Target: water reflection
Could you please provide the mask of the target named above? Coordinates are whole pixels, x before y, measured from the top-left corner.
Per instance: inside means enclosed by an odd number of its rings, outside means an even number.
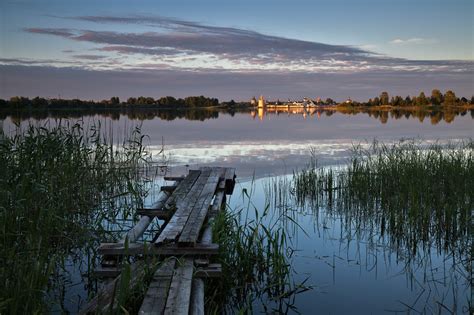
[[[29,119],[42,120],[50,118],[58,119],[63,118],[69,119],[87,116],[97,116],[114,120],[118,120],[122,117],[126,117],[130,120],[137,120],[141,121],[158,119],[166,121],[171,121],[179,119],[185,119],[191,121],[202,121],[210,119],[217,119],[221,115],[226,115],[233,116],[237,113],[242,114],[249,114],[252,119],[258,118],[259,120],[270,119],[275,115],[301,116],[304,119],[319,119],[324,116],[329,117],[336,113],[344,115],[367,115],[379,121],[380,123],[385,124],[391,119],[395,120],[404,119],[415,119],[422,123],[428,118],[431,124],[435,125],[442,121],[449,123],[453,122],[457,116],[465,116],[469,111],[471,117],[474,118],[474,109],[469,109],[461,107],[451,107],[440,109],[402,109],[398,108],[394,109],[347,108],[327,107],[323,108],[307,107],[282,106],[278,107],[259,107],[254,109],[246,108],[194,109],[188,110],[136,109],[131,108],[123,109],[105,109],[61,110],[32,110],[34,111],[23,110],[15,112],[0,112],[0,119],[4,119],[8,117],[16,124]]]
[[[149,135],[146,140],[153,152],[159,152],[164,144],[170,167],[175,167],[178,174],[188,168],[212,165],[235,167],[240,177],[263,176],[271,174],[286,174],[307,164],[307,154],[310,147],[315,147],[320,165],[337,164],[345,161],[354,143],[371,142],[374,138],[389,143],[405,138],[419,138],[426,142],[441,141],[455,141],[473,136],[472,127],[474,111],[445,112],[373,111],[341,111],[312,109],[308,112],[302,109],[294,108],[289,111],[263,109],[259,111],[203,110],[195,111],[147,111],[139,110],[126,112],[114,111],[94,114],[82,111],[74,112],[46,112],[34,113],[20,112],[6,116],[2,127],[7,134],[16,132],[16,124],[23,127],[30,123],[41,125],[53,125],[60,122],[82,120],[86,125],[99,120],[109,134],[122,135],[135,126],[141,126],[143,134]]]
[[[415,250],[401,240],[397,242],[398,235],[380,232],[380,217],[358,215],[349,211],[336,211],[323,205],[316,207],[312,204],[299,205],[293,192],[291,176],[286,176],[239,183],[238,188],[253,191],[252,204],[258,209],[265,209],[266,205],[270,205],[270,212],[277,217],[283,213],[292,219],[286,221],[285,229],[291,241],[293,280],[297,282],[310,278],[307,284],[315,289],[297,296],[294,305],[297,311],[303,314],[319,313],[324,314],[361,314],[414,313],[427,314],[436,313],[451,313],[460,314],[469,312],[470,296],[469,250],[464,246],[445,248],[439,248],[435,241],[429,241],[417,245]],[[242,207],[242,199],[237,196],[231,199],[231,207]],[[466,236],[460,243],[467,241]],[[445,236],[439,233],[440,239]]]
[[[474,110],[469,110],[465,108],[447,108],[442,110],[414,109],[393,109],[379,110],[375,109],[333,108],[329,107],[324,109],[311,107],[281,107],[261,107],[251,110],[250,114],[253,119],[257,118],[262,121],[266,118],[270,119],[274,115],[293,115],[300,116],[304,119],[320,119],[323,115],[328,117],[336,113],[347,115],[365,114],[378,120],[383,124],[386,124],[390,118],[395,120],[412,118],[417,120],[422,123],[429,116],[431,124],[436,125],[442,120],[448,123],[452,123],[457,115],[464,116],[470,111],[472,119],[474,116]]]

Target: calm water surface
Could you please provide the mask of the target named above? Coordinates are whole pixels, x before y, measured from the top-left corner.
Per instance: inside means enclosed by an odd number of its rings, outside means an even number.
[[[157,153],[163,144],[170,166],[185,166],[218,165],[235,167],[240,178],[248,178],[254,174],[258,177],[270,175],[291,173],[295,169],[301,168],[308,162],[309,148],[314,147],[320,165],[337,164],[343,162],[347,157],[351,148],[354,144],[371,142],[375,139],[386,142],[397,141],[401,139],[414,138],[427,142],[457,140],[474,137],[474,121],[469,113],[446,119],[427,116],[421,123],[418,117],[408,117],[402,116],[397,119],[391,118],[388,113],[376,118],[362,113],[355,115],[328,112],[312,113],[253,113],[238,113],[232,115],[220,113],[202,121],[184,119],[162,120],[157,117],[143,120],[136,119],[132,120],[122,114],[115,120],[98,116],[83,117],[85,125],[101,122],[104,130],[109,133],[113,131],[116,139],[136,126],[141,126],[143,134],[149,135],[149,146]],[[43,124],[54,124],[59,120],[47,119],[38,120],[29,119],[21,121],[21,127],[30,123]],[[4,131],[11,134],[15,128],[11,118],[7,117],[3,124]],[[174,170],[181,173],[181,167]]]
[[[131,120],[126,115],[114,120],[98,116],[88,116],[82,118],[86,125],[99,121],[107,132],[117,138],[136,126],[141,126],[143,134],[150,136],[147,140],[159,164],[166,160],[171,174],[183,174],[187,169],[207,165],[235,167],[239,182],[229,203],[232,210],[244,207],[241,196],[242,189],[253,190],[252,201],[257,208],[263,210],[268,202],[265,197],[265,188],[274,176],[284,176],[304,167],[309,162],[310,148],[314,148],[319,165],[336,165],[347,161],[353,144],[368,144],[375,139],[388,143],[414,137],[423,143],[457,141],[474,137],[474,119],[468,114],[445,120],[428,117],[421,122],[418,118],[402,116],[398,119],[374,117],[364,114],[353,115],[317,113],[312,115],[308,113],[256,113],[219,114],[217,118],[198,120],[176,119],[169,121],[156,118],[144,120]],[[472,301],[468,273],[458,264],[456,256],[436,249],[422,250],[410,258],[400,249],[391,247],[384,237],[349,229],[344,223],[344,218],[328,214],[325,209],[295,209],[292,214],[302,229],[291,227],[291,246],[294,251],[291,258],[293,277],[296,282],[308,279],[307,284],[314,288],[297,296],[295,302],[298,311],[304,314],[335,314],[432,313],[468,313],[468,301]],[[68,268],[71,285],[66,289],[64,307],[74,313],[77,309],[77,302],[87,297],[81,273],[85,267],[72,260]],[[4,133],[14,133],[16,127],[8,116],[3,122]],[[30,119],[20,122],[22,127],[29,123],[40,124],[56,124],[56,120],[38,120]],[[165,156],[156,154],[164,145]],[[255,311],[263,310],[259,304],[255,302]],[[271,211],[279,211],[275,204]]]

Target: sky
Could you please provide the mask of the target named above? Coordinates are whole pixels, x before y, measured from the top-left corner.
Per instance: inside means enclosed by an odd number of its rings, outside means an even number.
[[[102,99],[117,95],[122,99],[143,95],[152,97],[201,95],[217,97],[221,100],[247,100],[259,94],[271,99],[313,97],[365,100],[387,90],[391,94],[418,95],[421,90],[429,94],[433,88],[451,89],[461,96],[470,97],[474,92],[474,0],[335,0],[283,1],[279,0],[201,1],[129,1],[113,0],[93,1],[1,0],[0,5],[0,97],[7,98],[15,95],[91,99]]]

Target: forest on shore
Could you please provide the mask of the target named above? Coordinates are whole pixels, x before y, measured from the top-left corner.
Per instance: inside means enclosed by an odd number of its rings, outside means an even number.
[[[255,103],[250,101],[238,102],[231,100],[227,102],[221,102],[216,98],[207,97],[202,96],[190,96],[183,98],[176,98],[172,96],[166,96],[158,98],[148,97],[143,96],[137,97],[130,97],[125,101],[121,101],[119,97],[114,96],[109,99],[97,101],[92,100],[70,99],[37,97],[31,98],[20,96],[13,96],[8,100],[0,99],[0,110],[4,110],[9,111],[13,110],[58,109],[78,110],[87,109],[123,109],[132,108],[163,109],[191,109],[216,107],[237,108],[253,107]],[[449,90],[443,93],[438,89],[433,89],[430,96],[426,96],[424,92],[420,92],[419,96],[390,96],[389,93],[384,91],[380,95],[363,102],[356,101],[349,99],[341,102],[337,102],[330,98],[323,100],[319,98],[312,100],[315,105],[322,106],[330,106],[373,107],[381,106],[404,107],[448,106],[459,106],[474,105],[474,96],[469,100],[465,97],[457,97],[453,91]],[[274,103],[282,103],[278,101]]]

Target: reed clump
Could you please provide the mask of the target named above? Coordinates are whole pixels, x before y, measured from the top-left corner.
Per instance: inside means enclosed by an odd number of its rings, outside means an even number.
[[[321,168],[313,161],[309,168],[293,175],[296,197],[300,204],[309,202],[315,208],[323,206],[330,212],[342,215],[347,223],[348,228],[361,228],[382,236],[387,235],[395,247],[408,249],[414,254],[420,246],[428,249],[434,246],[440,251],[451,251],[461,253],[461,257],[468,257],[472,243],[470,231],[474,206],[474,143],[471,141],[455,144],[442,145],[438,144],[422,145],[414,141],[405,141],[390,145],[374,142],[367,150],[359,146],[354,148],[350,163],[344,168]]]
[[[102,237],[97,235],[106,231],[103,223],[114,222],[119,214],[127,216],[125,209],[140,202],[145,194],[146,184],[139,169],[146,164],[146,152],[143,145],[143,138],[138,128],[120,145],[113,145],[111,138],[105,137],[98,124],[85,131],[80,123],[73,125],[61,125],[50,128],[30,126],[23,131],[12,136],[5,136],[0,142],[0,226],[1,230],[0,253],[0,313],[17,314],[43,313],[48,311],[51,301],[44,301],[49,291],[54,290],[55,282],[51,277],[63,266],[65,257],[75,249]]]
[[[292,309],[295,295],[308,290],[304,283],[298,284],[293,283],[291,277],[291,260],[292,252],[287,237],[287,233],[282,222],[285,218],[281,216],[276,219],[269,214],[270,207],[266,206],[261,213],[255,208],[253,212],[249,208],[236,211],[221,211],[213,222],[213,240],[220,245],[219,260],[222,264],[223,272],[222,278],[216,281],[212,280],[206,287],[206,305],[209,309],[209,313],[236,312],[244,313],[253,311],[254,302],[258,300],[262,308],[268,311],[285,312]]]

